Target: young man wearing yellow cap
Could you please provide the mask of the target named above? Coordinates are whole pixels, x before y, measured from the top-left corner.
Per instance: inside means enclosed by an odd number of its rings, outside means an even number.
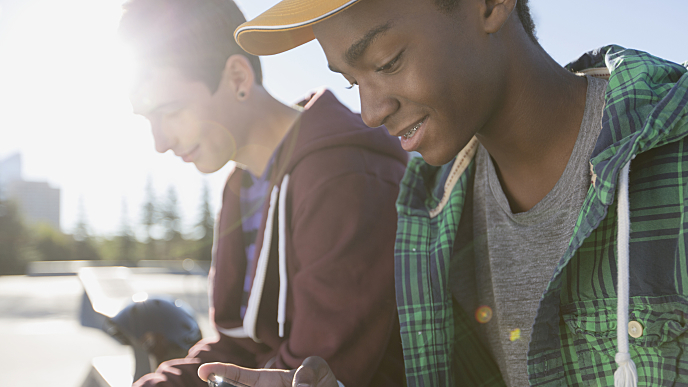
[[[336,1],[284,0],[269,11],[242,26],[234,33],[240,45],[255,54],[274,54],[317,37],[332,69],[360,88],[363,121],[369,126],[385,125],[407,151],[419,151],[423,157],[410,161],[397,203],[396,287],[408,386],[477,386],[688,385],[688,289],[686,171],[688,164],[684,137],[688,134],[688,77],[685,67],[642,52],[611,46],[590,52],[563,69],[536,42],[526,0],[366,0]],[[309,360],[295,375],[294,385],[332,386],[340,376],[318,358]],[[252,373],[227,365],[209,365],[200,369],[201,378],[213,372],[261,386],[265,380],[291,380],[293,373]]]
[[[149,120],[158,152],[170,150],[205,173],[215,172],[231,160],[237,161],[227,180],[217,224],[210,274],[210,319],[217,336],[200,341],[189,352],[187,358],[167,360],[153,373],[143,376],[134,386],[204,386],[196,374],[200,363],[215,361],[231,362],[245,367],[287,369],[298,367],[306,357],[316,354],[326,359],[332,368],[345,375],[341,379],[349,385],[394,387],[402,385],[403,367],[394,294],[393,253],[396,223],[395,202],[408,157],[397,141],[382,128],[366,128],[359,115],[348,110],[329,90],[318,90],[296,106],[280,104],[262,85],[260,60],[239,48],[232,38],[233,32],[245,19],[232,0],[129,0],[119,28],[135,54],[141,72],[131,98],[134,110]]]

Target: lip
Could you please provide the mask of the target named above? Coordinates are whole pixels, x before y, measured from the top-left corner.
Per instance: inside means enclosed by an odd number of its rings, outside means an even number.
[[[194,147],[189,151],[185,153],[181,154],[177,154],[178,157],[182,158],[183,161],[188,163],[193,161],[198,153],[199,147],[197,144],[195,147]]]
[[[419,146],[423,136],[425,128],[429,117],[427,115],[413,124],[408,126],[397,134],[396,136],[400,138],[401,143],[402,147],[405,151],[410,152],[415,151]],[[411,138],[406,138],[403,136],[416,126],[418,127],[414,134]]]

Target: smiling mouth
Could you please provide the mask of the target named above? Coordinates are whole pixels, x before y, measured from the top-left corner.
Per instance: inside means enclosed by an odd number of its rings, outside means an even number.
[[[427,117],[424,117],[423,119],[412,127],[405,133],[401,136],[405,138],[405,139],[409,139],[413,137],[417,131],[422,125],[425,121]]]
[[[182,154],[176,155],[179,157],[183,159],[183,161],[187,162],[191,161],[192,155],[196,150],[198,147],[199,146],[195,146],[189,151]]]

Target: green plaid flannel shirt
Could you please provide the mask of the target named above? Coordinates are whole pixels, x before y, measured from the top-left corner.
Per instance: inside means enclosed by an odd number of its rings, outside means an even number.
[[[591,159],[592,183],[582,208],[569,247],[560,261],[543,295],[533,327],[527,365],[530,383],[537,386],[613,386],[616,346],[616,207],[614,201],[618,175],[623,165],[634,157],[630,174],[630,208],[631,212],[629,320],[641,322],[644,333],[638,338],[629,337],[630,354],[637,367],[639,386],[688,386],[688,141],[688,75],[685,67],[636,51],[610,45],[589,53],[566,67],[572,71],[606,66],[610,72],[602,130]],[[397,299],[408,386],[428,387],[451,386],[504,386],[498,367],[472,329],[473,311],[465,311],[453,303],[449,285],[449,266],[462,215],[472,213],[471,192],[475,166],[472,162],[451,191],[449,203],[436,218],[430,218],[428,210],[436,207],[444,194],[444,184],[452,164],[434,168],[417,157],[411,161],[402,183],[397,205],[399,217],[395,253]],[[456,248],[461,259],[473,259],[472,226],[462,221]]]

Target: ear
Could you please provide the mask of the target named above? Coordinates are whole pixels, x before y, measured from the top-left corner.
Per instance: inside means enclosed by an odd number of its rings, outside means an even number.
[[[225,65],[220,86],[226,89],[229,93],[233,93],[239,101],[244,101],[249,97],[255,81],[255,73],[247,57],[240,54],[235,54],[228,58]]]
[[[493,34],[499,31],[506,23],[516,6],[517,0],[484,0],[485,11],[484,14],[484,23],[485,31],[489,34]]]

